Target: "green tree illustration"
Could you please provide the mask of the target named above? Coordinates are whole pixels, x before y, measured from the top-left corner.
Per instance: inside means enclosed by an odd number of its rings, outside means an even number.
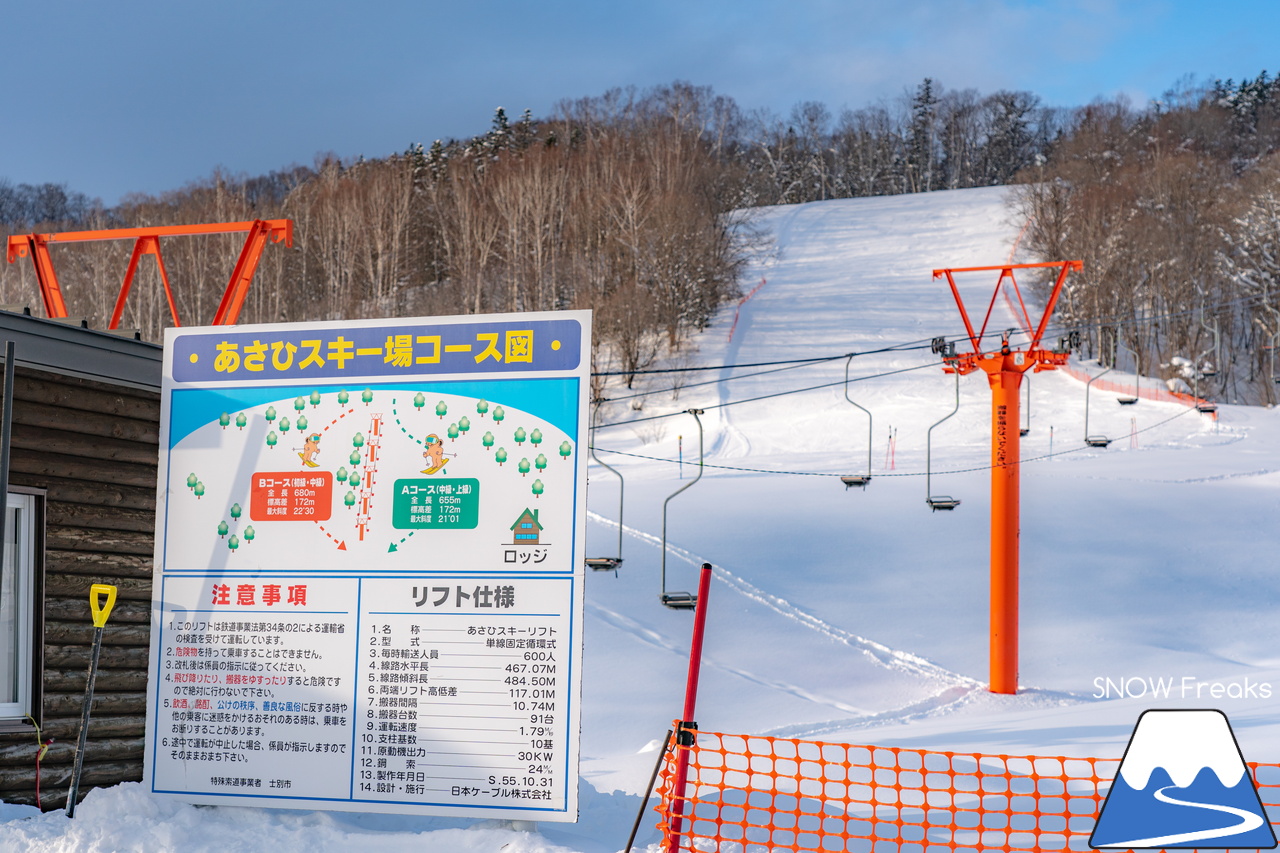
[[[518,464],[518,469],[522,476],[523,477],[530,471],[531,467],[529,460],[526,458],[522,458]]]
[[[306,430],[308,426],[308,421],[305,415],[298,415],[295,426],[297,430],[301,432]]]
[[[508,453],[504,448],[499,447],[495,454],[495,459],[500,466],[501,467],[508,457]]]
[[[416,410],[420,411],[425,405],[425,397],[420,391],[414,395],[413,404]]]
[[[277,416],[277,412],[274,406],[269,406],[265,413],[265,417],[269,425],[274,422]]]
[[[244,541],[247,543],[251,543],[256,536],[256,532],[253,526],[249,525],[244,529],[243,534]]]
[[[310,395],[309,401],[313,408],[317,407],[321,401],[321,393],[317,390],[313,390]]]
[[[353,466],[358,466],[361,462],[361,457],[359,451],[353,449],[353,451],[349,458],[349,463]]]
[[[227,541],[229,549],[234,553],[238,548],[240,544],[239,538],[234,534],[232,534]]]
[[[344,497],[344,503],[347,508],[353,507],[356,502],[356,497],[353,491],[347,491]]]
[[[492,448],[495,442],[495,438],[491,432],[486,432],[482,437],[482,444],[487,449]]]
[[[340,405],[343,406],[347,405],[350,399],[350,395],[348,391],[344,389],[339,391],[337,399]]]
[[[247,424],[247,416],[242,412],[237,415],[235,422],[237,426],[240,430],[243,430]]]
[[[228,531],[229,531],[229,527],[226,521],[224,520],[219,522],[217,529],[220,538],[224,538]]]
[[[300,396],[295,399],[294,404],[295,411],[300,413],[304,410],[306,405],[306,400]]]
[[[447,415],[448,409],[446,402],[442,400],[437,403],[435,408],[435,412],[439,417],[441,419]]]
[[[197,482],[193,490],[194,494],[198,499],[202,497],[205,492],[205,485],[201,482]]]
[[[348,475],[348,470],[344,467],[340,467],[336,473],[335,476],[338,482],[346,482]]]
[[[230,424],[231,420],[229,413],[223,411],[219,418],[219,423],[222,429],[225,429]]]
[[[494,422],[500,424],[505,418],[505,410],[501,405],[494,407],[492,414]]]
[[[349,485],[356,487],[359,487],[361,483],[362,477],[359,471],[353,470],[350,475],[348,481]]]
[[[478,401],[476,408],[477,411],[483,418],[489,410],[489,403],[482,399]]]
[[[282,433],[287,433],[290,429],[290,420],[286,417],[281,417],[278,426]]]
[[[353,435],[352,444],[356,449],[363,447],[365,443],[365,438],[362,433],[358,432]]]
[[[270,449],[274,449],[274,448],[278,442],[278,437],[275,431],[270,431],[266,437],[266,443]]]
[[[470,428],[470,422],[468,417],[464,416],[458,420],[458,428],[464,435]]]
[[[362,393],[362,400],[367,407],[370,404],[373,398],[373,393],[370,389],[366,388]]]
[[[564,459],[568,460],[572,452],[572,445],[567,441],[563,441],[559,447],[559,453]]]
[[[527,439],[527,435],[525,431],[522,427],[518,427],[515,432],[513,437],[519,447]]]
[[[198,481],[198,479],[194,472],[189,474],[188,478],[186,480],[186,484],[189,489],[193,489]]]
[[[448,437],[452,440],[456,440],[460,433],[458,424],[454,423],[451,423],[448,428],[447,433]]]
[[[543,454],[539,453],[535,460],[535,466],[540,472],[544,470],[548,463],[547,457]]]
[[[242,514],[242,510],[241,505],[237,503],[233,503],[233,504],[229,511],[230,515],[234,520],[238,520]]]
[[[540,497],[544,490],[544,483],[539,479],[535,479],[532,485],[532,492],[535,497]]]

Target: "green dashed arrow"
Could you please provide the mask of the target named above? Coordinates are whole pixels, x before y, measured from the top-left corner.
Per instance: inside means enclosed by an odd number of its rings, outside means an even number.
[[[395,406],[397,400],[393,397],[391,402],[392,404],[392,412],[395,419],[395,423],[408,438],[421,446],[424,446],[422,441],[414,437],[402,424],[398,416],[398,413]]]
[[[397,542],[392,542],[389,546],[388,553],[398,552],[398,546],[403,544],[417,532],[415,531],[411,531],[397,543]]]

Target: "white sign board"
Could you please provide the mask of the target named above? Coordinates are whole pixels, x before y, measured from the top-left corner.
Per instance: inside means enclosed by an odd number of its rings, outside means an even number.
[[[148,791],[188,802],[566,821],[576,820],[585,507],[590,312],[550,313],[175,329],[166,331],[145,772]]]

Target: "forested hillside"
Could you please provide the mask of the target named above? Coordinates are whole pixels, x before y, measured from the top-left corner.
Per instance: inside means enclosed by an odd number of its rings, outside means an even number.
[[[1074,279],[1059,316],[1083,332],[1089,352],[1171,378],[1179,373],[1202,391],[1240,402],[1273,402],[1272,346],[1280,335],[1280,301],[1275,294],[1280,238],[1277,84],[1265,74],[1254,80],[1184,87],[1140,108],[1115,99],[1077,108],[1048,108],[1031,92],[948,90],[929,78],[898,99],[834,115],[823,103],[800,102],[786,118],[744,110],[728,97],[685,83],[565,101],[549,117],[512,120],[499,108],[488,132],[469,139],[413,146],[396,155],[345,162],[333,156],[257,177],[218,174],[157,196],[132,195],[111,209],[60,185],[14,186],[0,179],[0,221],[9,233],[289,217],[296,226],[294,249],[272,246],[266,251],[241,322],[579,308],[597,312],[598,369],[640,369],[708,322],[717,306],[738,293],[738,276],[752,240],[749,209],[763,205],[992,185],[1016,185],[1011,213],[1028,223],[1021,247],[1030,259],[1083,258],[1085,273]],[[183,323],[208,322],[240,248],[238,238],[170,240],[164,250]],[[72,311],[104,324],[131,247],[120,242],[56,248],[55,259]],[[155,340],[170,318],[150,265],[145,264],[124,321]],[[0,269],[0,300],[37,304],[34,276],[26,263]]]

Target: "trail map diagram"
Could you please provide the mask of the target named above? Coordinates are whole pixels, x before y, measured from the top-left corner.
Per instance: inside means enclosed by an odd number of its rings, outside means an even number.
[[[552,422],[504,402],[500,381],[457,383],[287,387],[267,402],[238,401],[234,390],[217,395],[229,408],[214,414],[171,447],[167,493],[169,529],[180,533],[165,541],[165,568],[369,569],[377,566],[416,571],[571,571],[577,443],[575,437]],[[546,386],[543,399],[573,391],[563,379],[528,380]],[[173,404],[182,405],[192,392],[177,391]]]

